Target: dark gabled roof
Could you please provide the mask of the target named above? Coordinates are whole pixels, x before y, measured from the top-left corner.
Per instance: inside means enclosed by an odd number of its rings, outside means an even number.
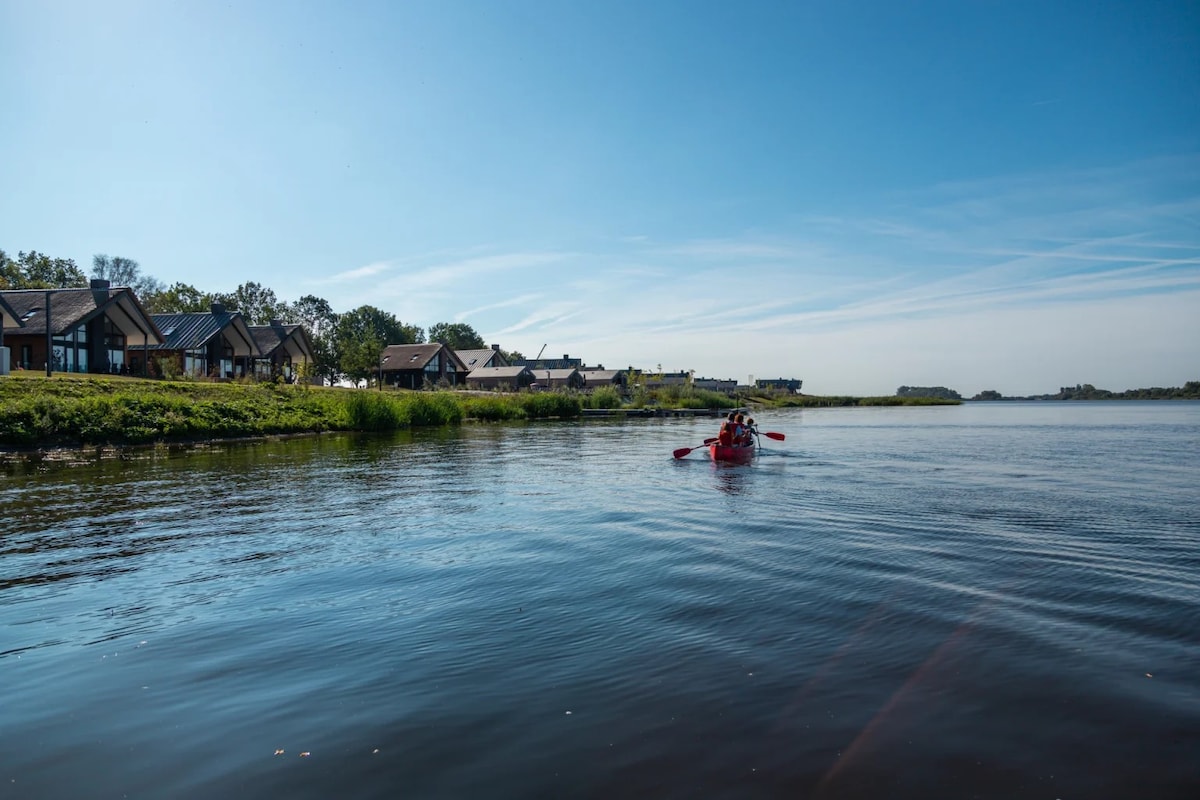
[[[4,299],[0,294],[0,329],[5,328],[22,328],[24,324],[18,315]]]
[[[196,350],[204,347],[217,336],[223,336],[233,347],[236,355],[260,356],[260,352],[251,333],[239,311],[214,310],[207,312],[195,312],[151,315],[154,321],[162,332],[165,341],[158,349],[172,351]]]
[[[489,348],[487,349],[455,350],[455,354],[463,363],[467,370],[472,370],[482,366],[487,365],[489,360],[493,358],[505,363],[503,356],[498,350]]]
[[[455,364],[457,372],[467,372],[465,366],[452,349],[440,343],[435,343],[400,345],[388,345],[381,354],[382,371],[402,371],[422,369],[440,352],[444,351],[452,359]]]
[[[311,342],[304,328],[299,325],[268,325],[264,326],[249,326],[249,330],[263,358],[271,357],[276,350],[282,347],[292,356],[300,355],[307,360],[313,359]]]
[[[101,315],[107,316],[125,335],[129,344],[141,346],[144,340],[153,347],[163,340],[160,332],[130,288],[95,288],[3,290],[0,296],[23,323],[20,335],[44,335],[46,331],[46,297],[49,292],[51,334],[56,335],[63,334]]]
[[[470,372],[467,377],[468,381],[515,378],[524,373],[533,373],[527,366],[520,365],[518,366],[494,367],[479,367]]]
[[[611,382],[624,372],[621,370],[584,370],[579,373],[584,377],[587,382]]]
[[[545,370],[543,369],[537,369],[533,370],[535,376],[540,377],[544,374],[551,380],[567,380],[574,374],[579,374],[578,370],[574,368],[566,369],[562,368]]]
[[[279,346],[283,344],[284,338],[282,333],[279,329],[269,326],[249,326],[250,332],[262,356],[267,357],[271,355]]]

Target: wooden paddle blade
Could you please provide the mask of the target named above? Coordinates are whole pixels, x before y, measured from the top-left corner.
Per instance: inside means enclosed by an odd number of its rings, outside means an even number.
[[[762,436],[763,435],[771,439],[779,441],[784,441],[786,436],[782,433],[774,432],[767,432],[763,432]]]

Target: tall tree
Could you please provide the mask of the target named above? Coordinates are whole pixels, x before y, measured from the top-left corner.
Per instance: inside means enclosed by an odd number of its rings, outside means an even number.
[[[484,340],[471,325],[464,323],[457,323],[439,322],[429,328],[429,341],[442,343],[455,350],[474,350],[483,349],[487,346]]]
[[[279,300],[273,290],[256,282],[247,282],[238,286],[231,294],[216,294],[214,299],[225,304],[228,309],[240,311],[249,325],[266,325],[273,319],[278,319],[284,316],[281,312],[286,311],[286,305]]]
[[[195,287],[181,282],[176,282],[170,286],[144,295],[139,293],[139,298],[150,313],[164,314],[171,313],[204,312],[210,310],[213,299],[213,295],[201,291]]]
[[[424,342],[424,333],[421,328],[405,324],[391,314],[368,304],[342,314],[337,321],[334,338],[334,344],[340,373],[356,383],[373,378],[379,373],[379,358],[384,347],[393,344],[410,344]]]
[[[91,278],[108,280],[113,287],[130,287],[139,299],[144,301],[148,296],[163,291],[162,283],[148,274],[141,273],[140,265],[136,260],[118,256],[111,257],[105,254],[94,254]]]
[[[4,250],[0,249],[0,289],[10,289],[17,288],[20,274],[18,266],[16,262],[12,260]]]
[[[20,252],[15,260],[0,250],[0,288],[27,289],[85,288],[88,284],[86,275],[78,267],[72,259],[52,258],[36,251]]]
[[[313,295],[305,295],[293,304],[284,304],[280,318],[290,324],[299,324],[308,332],[314,352],[314,375],[333,384],[339,377],[337,353],[334,335],[339,316],[333,310],[328,301]]]

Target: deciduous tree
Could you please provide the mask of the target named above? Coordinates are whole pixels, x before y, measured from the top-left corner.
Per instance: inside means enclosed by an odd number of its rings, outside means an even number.
[[[213,300],[212,295],[187,284],[176,282],[170,286],[144,295],[138,294],[139,299],[149,312],[157,314],[203,312],[209,311]]]
[[[457,323],[439,322],[429,328],[429,341],[442,343],[455,350],[472,350],[483,349],[487,346],[484,340],[471,325],[464,323]]]
[[[72,259],[52,258],[36,251],[20,252],[15,260],[0,250],[0,288],[19,289],[38,289],[83,288],[88,285],[87,277],[78,267]]]
[[[378,373],[380,355],[385,346],[393,344],[411,344],[424,342],[424,331],[419,327],[404,324],[393,315],[370,305],[365,305],[343,314],[337,320],[334,342],[340,372],[355,383],[375,377]]]
[[[105,254],[94,254],[91,278],[108,280],[113,287],[130,287],[143,303],[146,297],[163,291],[162,283],[149,275],[142,273],[139,263],[135,260],[118,256],[111,257]]]

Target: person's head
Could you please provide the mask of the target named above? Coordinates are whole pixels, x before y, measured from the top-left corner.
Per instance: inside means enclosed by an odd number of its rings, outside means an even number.
[[[753,418],[749,418],[746,420],[746,424],[752,426],[754,425],[754,421]]]
[[[727,420],[731,421],[735,421],[736,420],[736,416],[735,412],[730,411],[727,416]]]
[[[740,423],[744,423],[745,418],[744,415],[740,413],[736,415],[736,422]]]

